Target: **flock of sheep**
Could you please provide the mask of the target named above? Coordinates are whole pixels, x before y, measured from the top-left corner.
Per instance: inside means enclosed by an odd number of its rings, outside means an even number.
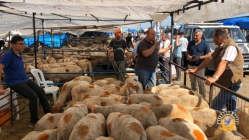
[[[186,89],[180,85],[171,84],[162,84],[144,91],[142,89],[141,83],[134,78],[127,78],[124,83],[113,78],[107,78],[93,82],[91,78],[87,76],[80,76],[70,81],[65,83],[62,88],[57,101],[53,106],[54,112],[44,115],[37,123],[33,131],[26,135],[22,140],[39,140],[43,139],[50,140],[113,140],[180,140],[215,140],[240,139],[244,138],[235,132],[227,131],[223,131],[220,124],[217,124],[217,119],[220,113],[210,108],[207,102],[202,98],[192,94],[190,90]]]

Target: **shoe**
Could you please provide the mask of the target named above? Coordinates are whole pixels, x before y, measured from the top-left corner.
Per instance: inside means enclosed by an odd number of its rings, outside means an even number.
[[[30,123],[29,126],[30,128],[34,128],[36,123]]]

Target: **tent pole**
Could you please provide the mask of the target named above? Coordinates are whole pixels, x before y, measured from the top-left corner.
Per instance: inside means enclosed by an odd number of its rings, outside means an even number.
[[[35,68],[37,68],[37,49],[36,38],[36,34],[35,21],[35,17],[36,13],[33,12],[33,25],[34,39],[34,47],[35,61]]]
[[[52,58],[53,56],[53,52],[54,54],[53,49],[53,32],[52,34],[53,30],[51,28],[51,41],[52,53]]]
[[[10,40],[11,35],[11,31],[9,31],[9,35],[8,44],[8,49],[10,49],[10,44],[11,38]]]
[[[151,26],[151,28],[153,28],[152,25],[152,21],[153,23],[152,19],[150,22]]]
[[[45,39],[44,35],[45,37],[44,30],[44,19],[42,19],[42,29],[43,39],[42,43],[43,41],[42,46],[44,57],[43,56],[44,60],[46,60],[46,56],[45,43]]]
[[[169,44],[174,45],[172,44],[173,42],[174,28],[173,13],[173,12],[170,13],[171,21],[171,37],[170,41],[171,43]],[[169,63],[169,72],[170,70],[169,79],[170,84],[171,82],[171,78],[172,74],[171,63]],[[173,60],[172,51],[173,53],[172,47],[170,50],[170,62],[174,61]]]

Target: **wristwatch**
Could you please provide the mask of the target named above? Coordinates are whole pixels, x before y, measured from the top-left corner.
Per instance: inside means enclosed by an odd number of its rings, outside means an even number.
[[[212,76],[217,80],[219,79],[219,77],[215,75]]]

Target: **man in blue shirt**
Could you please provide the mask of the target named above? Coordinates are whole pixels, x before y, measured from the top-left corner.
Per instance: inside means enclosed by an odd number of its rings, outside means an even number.
[[[51,112],[45,93],[45,91],[35,83],[28,78],[25,71],[24,66],[24,64],[22,60],[22,54],[21,52],[25,49],[24,40],[21,36],[15,36],[11,38],[11,42],[12,48],[5,54],[0,62],[0,71],[2,72],[3,69],[5,75],[4,78],[6,85],[12,89],[19,94],[23,96],[29,100],[29,107],[31,118],[29,127],[34,127],[36,123],[38,120],[38,97],[40,102],[42,106],[45,114]],[[4,89],[0,86],[0,95],[4,93]],[[0,77],[2,77],[2,73],[0,73]],[[2,82],[0,78],[0,83]]]
[[[183,42],[180,38],[180,37],[177,33],[176,31],[174,34],[174,37],[175,41],[173,42],[174,46],[173,51],[173,62],[180,66],[181,66],[182,52],[182,46]],[[181,80],[181,69],[179,67],[175,67],[176,71],[176,77],[174,81],[176,82],[180,82]]]
[[[196,29],[194,35],[194,40],[190,41],[187,48],[187,57],[189,61],[188,66],[188,68],[192,69],[196,68],[201,64],[203,60],[211,56],[210,46],[209,43],[204,40],[202,40],[202,37],[203,33],[201,29]],[[204,100],[206,96],[205,91],[204,80],[197,78],[193,75],[190,75],[191,86],[192,90],[196,90],[196,80],[197,80],[199,88],[199,93],[203,96]],[[202,77],[204,77],[205,71],[205,69],[202,69],[195,73],[198,75]]]

